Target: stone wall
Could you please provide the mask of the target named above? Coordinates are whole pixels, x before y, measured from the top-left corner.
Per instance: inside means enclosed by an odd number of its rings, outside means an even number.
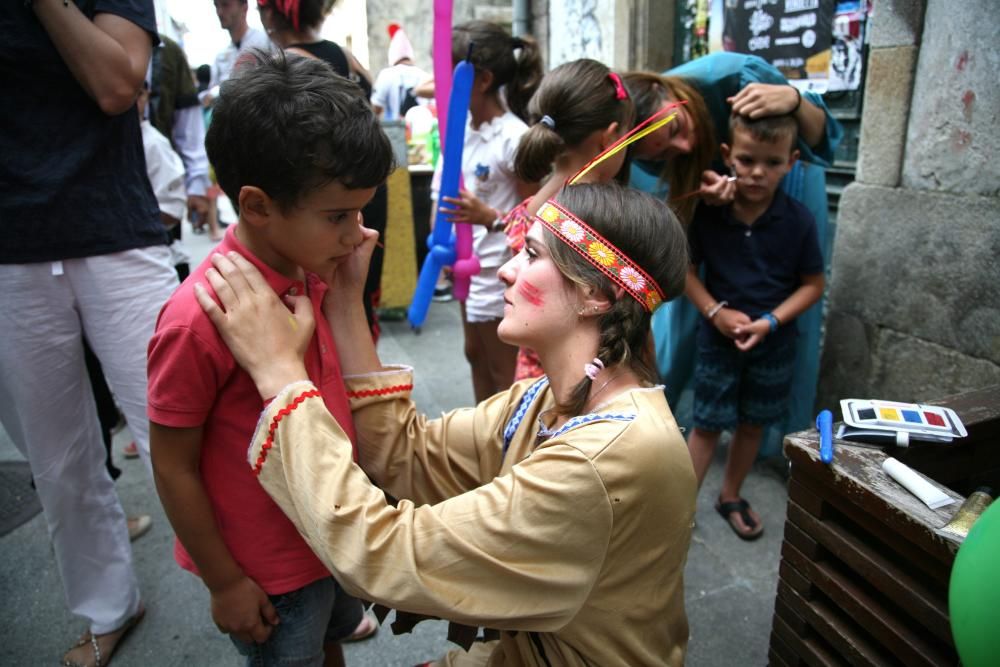
[[[990,0],[968,0],[964,2],[879,0],[873,17],[857,179],[842,194],[834,252],[818,403],[829,408],[845,397],[875,397],[916,402],[1000,383],[1000,165],[988,157],[1000,155],[1000,97],[996,83],[1000,69],[1000,8]]]

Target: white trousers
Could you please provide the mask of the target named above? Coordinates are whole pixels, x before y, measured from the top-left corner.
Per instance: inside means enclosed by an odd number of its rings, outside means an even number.
[[[47,523],[70,611],[89,620],[92,633],[101,634],[118,628],[139,609],[139,594],[124,513],[105,466],[105,451],[83,355],[82,334],[88,339],[139,447],[141,456],[151,474],[146,407],[146,351],[160,308],[178,284],[167,245],[81,259],[14,265],[0,265],[0,420],[16,446],[28,460]]]

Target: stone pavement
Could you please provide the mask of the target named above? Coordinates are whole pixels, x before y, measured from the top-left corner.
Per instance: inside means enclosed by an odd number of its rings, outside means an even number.
[[[757,465],[744,487],[745,495],[765,520],[766,531],[760,540],[750,543],[739,540],[712,508],[721,478],[722,458],[714,463],[699,497],[695,528],[686,571],[686,600],[691,632],[687,664],[692,666],[765,665],[775,591],[786,496],[784,483],[777,466]],[[127,514],[149,513],[154,517],[151,531],[132,545],[147,615],[115,655],[115,667],[235,667],[241,663],[227,638],[219,634],[210,619],[207,592],[196,578],[181,570],[172,559],[173,536],[151,483],[139,461],[118,460],[124,471],[116,486]],[[0,540],[0,665],[54,665],[83,629],[81,621],[67,614],[43,518],[40,514]],[[405,322],[385,322],[378,351],[385,362],[412,364],[417,369],[413,397],[423,411],[432,414],[472,403],[470,374],[462,356],[462,337],[458,304],[433,304],[421,335],[413,334]],[[424,622],[411,635],[393,636],[386,625],[374,639],[345,647],[349,666],[409,666],[435,657],[448,648],[444,622]],[[205,235],[184,234],[196,263],[213,247]],[[0,462],[22,460],[5,433],[0,428]],[[116,435],[114,447],[117,454],[130,438],[127,429]]]

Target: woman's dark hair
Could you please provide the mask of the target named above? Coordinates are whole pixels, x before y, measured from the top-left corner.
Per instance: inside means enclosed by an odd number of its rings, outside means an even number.
[[[637,117],[640,122],[660,110],[665,101],[686,101],[685,110],[690,118],[694,136],[694,145],[690,154],[677,156],[665,162],[661,178],[668,183],[670,198],[677,198],[699,189],[702,172],[709,168],[718,148],[712,121],[703,97],[693,86],[683,79],[646,72],[631,72],[622,77],[635,102]],[[675,202],[675,210],[684,224],[690,223],[698,197],[686,197]]]
[[[612,122],[618,122],[621,130],[630,129],[634,116],[634,107],[630,98],[618,100],[616,87],[610,76],[611,71],[606,65],[591,59],[581,59],[558,66],[546,75],[529,105],[531,127],[521,138],[516,155],[514,167],[517,176],[525,182],[538,182],[550,173],[554,161],[563,151],[576,146],[597,130],[605,130]],[[539,122],[544,116],[548,117],[545,123]]]
[[[298,2],[280,3],[275,0],[258,0],[258,7],[265,7],[273,10],[277,30],[299,30],[307,28],[314,28],[320,26],[325,18],[332,8],[336,0],[296,0]],[[293,12],[297,12],[298,25],[296,28]]]
[[[542,79],[543,73],[541,54],[536,41],[531,36],[513,37],[502,27],[491,22],[475,20],[455,26],[452,33],[452,61],[457,63],[467,57],[470,43],[474,43],[471,60],[476,69],[488,71],[494,76],[491,91],[503,87],[507,106],[516,115],[528,123],[528,103]]]
[[[378,121],[357,85],[338,75],[323,61],[298,56],[254,51],[252,61],[245,65],[238,63],[233,76],[223,83],[206,137],[206,149],[220,186],[235,204],[244,185],[257,186],[286,210],[296,205],[306,194],[335,180],[352,189],[375,187],[383,183],[395,166],[392,148]]]
[[[647,194],[612,183],[567,185],[555,199],[558,203],[592,228],[644,270],[661,288],[666,302],[683,293],[689,262],[686,234],[669,206]],[[601,335],[597,356],[606,366],[625,365],[648,383],[655,383],[657,375],[644,351],[650,328],[651,313],[627,292],[616,298],[617,284],[563,241],[546,229],[545,242],[552,259],[567,280],[582,286],[597,289],[611,301],[612,306],[599,320]],[[586,376],[574,389],[566,403],[557,406],[557,413],[569,416],[579,415],[586,405],[592,381]]]

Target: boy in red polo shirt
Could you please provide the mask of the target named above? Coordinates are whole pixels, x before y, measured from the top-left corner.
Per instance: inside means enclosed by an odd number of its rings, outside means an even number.
[[[338,641],[352,634],[364,617],[360,603],[341,589],[280,509],[261,488],[247,465],[247,448],[263,405],[250,376],[240,369],[194,297],[193,286],[212,268],[208,259],[192,273],[162,309],[149,349],[148,413],[151,421],[151,452],[158,493],[177,536],[174,555],[181,566],[201,576],[210,592],[213,621],[228,635],[250,664],[276,664],[292,656],[308,666],[343,657]],[[240,254],[257,267],[278,295],[308,294],[318,325],[306,355],[306,366],[330,410],[353,441],[354,431],[333,338],[321,310],[327,281],[362,238],[360,211],[394,167],[391,147],[360,90],[318,60],[263,54],[223,85],[206,139],[207,151],[222,189],[239,207],[239,223],[229,229],[216,252]]]

